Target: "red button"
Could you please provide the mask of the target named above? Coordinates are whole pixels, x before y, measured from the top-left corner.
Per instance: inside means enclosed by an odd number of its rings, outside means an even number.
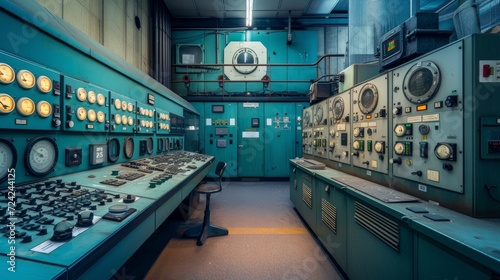
[[[485,77],[486,78],[490,76],[490,65],[486,64],[484,65],[483,66],[483,74],[482,72],[483,77]]]

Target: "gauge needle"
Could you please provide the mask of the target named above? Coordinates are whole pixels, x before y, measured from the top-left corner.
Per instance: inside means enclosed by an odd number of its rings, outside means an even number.
[[[39,157],[44,157],[44,154],[35,150],[35,152],[39,154]]]
[[[5,109],[9,108],[9,106],[4,104],[0,101],[0,103],[4,108]]]

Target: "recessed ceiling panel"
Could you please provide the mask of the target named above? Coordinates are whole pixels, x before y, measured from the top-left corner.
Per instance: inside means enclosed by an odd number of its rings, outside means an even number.
[[[193,13],[197,12],[197,8],[194,4],[193,0],[177,1],[179,0],[164,0],[168,8],[174,15],[175,16],[177,16],[177,11],[191,11],[191,13]]]
[[[276,11],[278,8],[280,0],[254,0],[254,10],[272,10]]]

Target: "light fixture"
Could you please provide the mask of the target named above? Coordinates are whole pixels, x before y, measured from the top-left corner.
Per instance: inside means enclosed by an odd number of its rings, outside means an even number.
[[[253,0],[246,0],[246,26],[252,26],[252,18],[253,4]]]

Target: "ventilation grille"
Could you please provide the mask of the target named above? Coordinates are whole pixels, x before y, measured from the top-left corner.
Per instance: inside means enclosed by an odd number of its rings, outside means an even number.
[[[355,202],[355,212],[354,217],[356,222],[363,227],[369,231],[395,250],[399,252],[399,228],[398,223],[375,211],[366,206],[365,206],[358,202]]]
[[[323,222],[332,232],[337,233],[337,227],[336,229],[337,223],[337,212],[336,207],[323,198],[322,199],[322,206],[321,218]]]
[[[302,186],[302,199],[308,207],[312,209],[312,189],[306,185],[304,183]]]

